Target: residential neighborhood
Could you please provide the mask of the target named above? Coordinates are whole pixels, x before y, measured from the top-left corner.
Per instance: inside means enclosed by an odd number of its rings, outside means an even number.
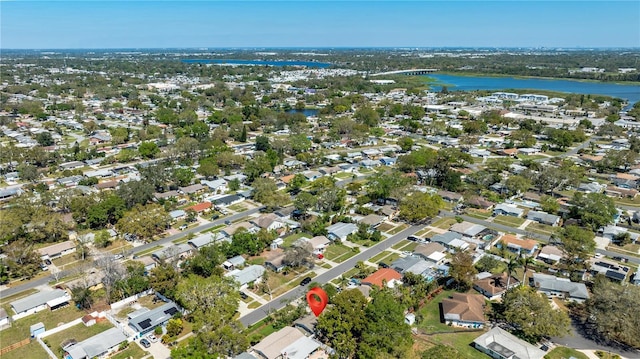
[[[0,260],[0,349],[3,357],[102,358],[374,358],[383,351],[390,357],[430,357],[429,350],[452,350],[451,358],[539,358],[563,350],[617,350],[622,357],[634,358],[640,345],[635,318],[640,290],[640,203],[637,196],[640,179],[640,106],[616,97],[559,92],[437,91],[412,74],[372,75],[343,61],[331,68],[276,66],[231,66],[168,60],[160,52],[148,58],[107,52],[95,54],[109,71],[85,57],[43,56],[11,57],[2,67],[0,122],[0,214],[2,218]],[[322,314],[314,318],[304,298],[307,288],[322,287],[330,301]],[[567,343],[576,336],[591,344],[573,348]],[[611,318],[629,318],[622,324],[612,327]]]

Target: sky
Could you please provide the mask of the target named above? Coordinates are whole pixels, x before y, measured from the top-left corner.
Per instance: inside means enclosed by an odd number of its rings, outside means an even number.
[[[127,0],[97,1],[56,1],[0,0],[0,49],[198,48],[255,47],[538,47],[556,48],[640,47],[640,0],[618,1],[544,1],[540,0],[464,1],[357,1],[296,0],[282,1],[209,0],[193,1],[131,1]]]

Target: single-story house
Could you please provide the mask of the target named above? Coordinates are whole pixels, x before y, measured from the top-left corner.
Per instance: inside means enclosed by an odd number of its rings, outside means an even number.
[[[293,326],[303,331],[304,334],[308,336],[315,336],[315,327],[317,323],[317,318],[314,314],[309,314],[305,316],[298,319],[294,321]]]
[[[534,211],[532,210],[527,213],[527,219],[535,221],[542,224],[553,226],[558,226],[560,222],[561,218],[559,216],[539,211]]]
[[[346,240],[348,235],[354,233],[358,230],[357,225],[351,223],[347,223],[339,222],[332,225],[327,228],[328,238],[334,240],[338,239],[342,241]]]
[[[428,262],[420,257],[416,256],[406,256],[406,257],[398,259],[391,263],[390,267],[395,270],[403,274],[407,273],[411,273],[417,275],[423,275],[423,273],[428,272],[435,264]]]
[[[241,268],[245,265],[246,261],[244,257],[240,255],[227,259],[222,265],[227,270],[232,270],[236,269]]]
[[[541,359],[545,356],[546,352],[518,338],[499,327],[494,327],[489,331],[481,335],[473,341],[473,346],[478,350],[496,359]]]
[[[218,198],[213,197],[209,199],[215,206],[220,207],[224,207],[239,203],[245,200],[245,197],[241,196],[237,194],[230,194],[232,195],[228,195],[217,197]]]
[[[133,317],[129,321],[129,325],[135,333],[135,338],[140,338],[148,333],[152,332],[157,326],[163,326],[177,313],[181,311],[177,304],[173,302],[168,302],[159,307],[145,312]]]
[[[177,191],[173,190],[172,190],[170,191],[169,191],[161,193],[154,193],[154,198],[157,200],[161,200],[170,198],[174,198],[179,196],[179,194]]]
[[[306,171],[302,172],[303,175],[307,181],[314,181],[322,177],[323,176],[322,173],[321,173],[317,171]]]
[[[497,205],[496,205],[493,211],[494,216],[501,215],[519,217],[523,216],[524,210],[513,205],[502,203]]]
[[[145,272],[148,273],[157,266],[157,262],[150,256],[144,256],[136,259],[135,260],[143,264],[144,266]]]
[[[401,282],[402,275],[394,269],[388,268],[381,268],[369,276],[363,279],[361,283],[367,285],[371,286],[375,285],[381,288],[385,285],[391,288],[393,288],[396,284],[400,284]]]
[[[460,327],[473,328],[482,328],[485,326],[486,320],[484,313],[485,300],[483,295],[463,293],[453,293],[450,297],[442,300],[441,307],[443,317],[446,324]]]
[[[239,283],[241,288],[245,287],[248,284],[254,282],[258,282],[262,277],[264,275],[265,269],[263,266],[257,265],[251,265],[241,269],[235,269],[225,274],[226,277],[230,277]]]
[[[181,260],[185,258],[190,256],[193,252],[193,247],[186,243],[181,244],[173,245],[169,247],[161,249],[155,252],[151,255],[155,260],[159,262],[164,261],[169,261],[177,259]]]
[[[18,300],[11,302],[10,305],[16,314],[13,317],[14,320],[39,312],[48,308],[52,310],[67,305],[71,298],[71,297],[67,291],[60,289],[56,289],[52,291],[45,291],[39,292]]]
[[[551,245],[546,245],[541,249],[536,258],[536,259],[544,261],[545,263],[552,264],[558,263],[564,256],[564,252],[559,247]]]
[[[280,272],[286,267],[284,261],[285,255],[282,250],[272,250],[268,254],[268,258],[266,258],[264,265],[272,270],[276,272]]]
[[[435,253],[442,253],[446,252],[446,248],[442,245],[434,242],[424,244],[420,244],[414,249],[413,253],[416,255],[421,257],[426,260],[429,260],[430,256]]]
[[[244,228],[246,230],[250,232],[256,232],[259,230],[254,225],[246,221],[242,222],[235,223],[224,228],[219,232],[221,233],[228,237],[232,237],[240,228]]]
[[[560,278],[550,275],[539,273],[533,273],[533,280],[534,286],[539,292],[543,293],[549,297],[560,297],[567,300],[581,303],[589,298],[589,294],[584,283],[578,283],[570,281],[568,278]]]
[[[10,326],[11,321],[11,317],[8,314],[4,308],[0,307],[0,330]]]
[[[372,228],[377,226],[383,222],[384,222],[385,218],[385,217],[378,215],[374,214],[370,214],[364,217],[363,217],[356,221],[359,223],[365,224]]]
[[[320,353],[327,351],[332,352],[332,350],[326,350],[326,347],[316,340],[306,336],[299,330],[293,327],[287,326],[278,331],[271,334],[266,337],[261,341],[252,347],[250,353],[258,358],[267,359],[278,359],[282,358],[293,359],[320,358],[328,358],[328,353],[324,354]]]
[[[210,202],[205,201],[192,206],[187,209],[192,210],[196,212],[197,213],[205,213],[209,211],[212,207],[212,203]]]
[[[471,207],[480,209],[487,210],[491,209],[495,204],[496,203],[487,200],[482,197],[477,196],[471,198],[467,200],[467,205],[471,206]]]
[[[209,233],[202,234],[188,241],[187,243],[197,250],[201,248],[224,240],[228,240],[228,237],[225,237],[221,232],[213,233],[209,232]]]
[[[206,186],[212,191],[216,193],[223,193],[227,191],[228,191],[227,181],[223,179],[219,179],[215,180],[201,180],[201,184],[202,184]]]
[[[178,209],[179,210],[174,210],[169,212],[169,216],[170,216],[172,221],[177,221],[186,217],[186,213],[184,210]]]
[[[313,249],[314,253],[322,253],[325,249],[331,242],[326,236],[315,236],[314,238],[308,239],[302,238],[302,240],[304,240],[308,243],[310,244]]]
[[[538,242],[534,240],[530,239],[520,239],[513,235],[507,234],[502,236],[496,245],[498,248],[502,248],[503,244],[509,250],[513,252],[518,254],[522,254],[530,256],[533,255],[538,248]]]
[[[207,188],[201,184],[195,184],[188,186],[179,188],[179,192],[183,192],[182,193],[187,195],[191,194],[195,194],[203,191]]]
[[[59,243],[49,246],[38,249],[37,252],[39,253],[42,260],[49,259],[53,259],[61,257],[75,252],[76,250],[76,246],[74,242],[69,240],[64,242]]]
[[[473,288],[490,300],[495,300],[501,297],[507,290],[516,286],[520,283],[515,277],[511,276],[510,282],[508,279],[508,274],[506,273],[499,274],[487,276],[477,280],[473,284]],[[507,282],[509,283],[507,288]]]
[[[249,222],[262,229],[265,229],[269,231],[274,230],[285,227],[285,223],[283,223],[277,215],[273,213],[268,213],[260,216],[256,218],[250,220]]]
[[[629,273],[629,268],[618,264],[616,262],[601,260],[603,259],[592,258],[589,259],[590,265],[590,274],[593,275],[601,274],[610,279],[619,282],[623,282],[626,278]]]
[[[70,359],[80,359],[103,358],[107,356],[118,349],[121,343],[127,341],[127,337],[120,328],[112,328],[107,330],[78,343],[63,348],[66,353],[65,358]]]
[[[453,224],[450,228],[450,231],[455,232],[461,234],[465,237],[470,238],[477,238],[482,236],[483,232],[487,231],[486,227],[482,225],[464,221],[462,222]]]
[[[461,239],[463,237],[458,233],[449,231],[444,233],[436,235],[432,237],[431,241],[435,243],[439,243],[445,247],[450,250],[465,250],[469,247],[469,243]]]
[[[601,193],[606,189],[606,185],[605,184],[601,184],[597,182],[593,182],[591,183],[582,183],[577,187],[577,191],[587,193]]]
[[[440,190],[436,193],[444,200],[448,202],[456,203],[461,201],[463,199],[463,195],[462,195],[458,193],[449,191]]]

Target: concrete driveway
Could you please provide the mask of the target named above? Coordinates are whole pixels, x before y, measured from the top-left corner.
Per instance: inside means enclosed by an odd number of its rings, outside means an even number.
[[[151,343],[151,346],[149,348],[145,348],[140,344],[140,340],[136,340],[137,345],[139,345],[144,351],[148,351],[153,357],[155,359],[169,359],[171,354],[169,349],[163,344],[162,344],[159,339],[156,343]]]

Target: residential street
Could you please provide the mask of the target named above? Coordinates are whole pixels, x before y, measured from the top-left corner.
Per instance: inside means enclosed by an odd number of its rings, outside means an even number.
[[[337,277],[354,267],[358,261],[365,261],[383,251],[389,248],[403,239],[417,232],[422,227],[418,226],[411,226],[403,231],[369,248],[322,274],[314,278],[313,281],[322,284],[324,284]],[[252,312],[240,318],[240,320],[245,326],[249,326],[265,318],[270,311],[281,309],[290,301],[294,300],[303,296],[308,289],[308,286],[301,287],[299,286],[268,303],[258,308]]]

